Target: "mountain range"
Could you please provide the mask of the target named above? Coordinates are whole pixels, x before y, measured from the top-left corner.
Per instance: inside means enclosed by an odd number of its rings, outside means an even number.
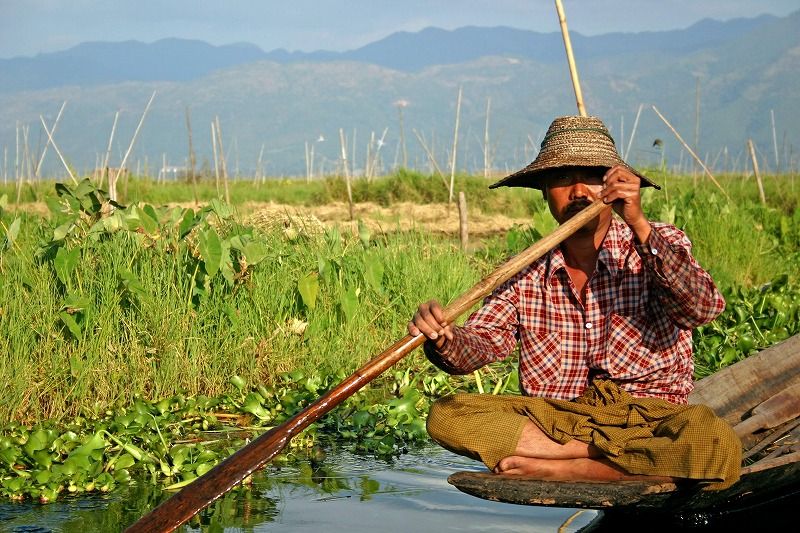
[[[249,43],[215,46],[199,41],[168,39],[153,42],[88,42],[60,52],[0,60],[0,149],[4,150],[2,176],[14,175],[24,149],[37,162],[48,141],[42,122],[52,129],[62,104],[66,103],[53,137],[58,151],[50,147],[43,161],[42,175],[64,175],[57,151],[79,172],[90,171],[108,155],[110,167],[119,165],[136,135],[126,166],[155,174],[162,165],[185,167],[189,155],[187,113],[191,121],[193,148],[200,166],[214,166],[212,125],[218,123],[228,174],[305,175],[313,153],[314,174],[340,170],[344,138],[349,168],[363,172],[369,161],[376,161],[384,171],[402,165],[429,172],[431,155],[444,173],[453,150],[456,115],[459,120],[456,170],[482,173],[487,146],[495,173],[517,170],[534,158],[540,139],[553,117],[578,112],[560,32],[541,33],[504,27],[466,27],[454,30],[430,28],[415,33],[399,32],[353,51],[266,52]],[[682,169],[691,164],[687,149],[653,109],[655,105],[682,139],[715,171],[744,169],[744,145],[752,138],[766,171],[797,164],[793,146],[800,140],[800,38],[800,10],[785,17],[764,16],[720,22],[706,19],[682,31],[570,35],[587,112],[602,117],[617,140],[618,149],[638,168],[667,164]]]

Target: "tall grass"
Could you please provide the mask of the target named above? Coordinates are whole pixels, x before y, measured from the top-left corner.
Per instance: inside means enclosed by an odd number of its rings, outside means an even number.
[[[230,389],[229,378],[239,374],[251,384],[272,382],[282,372],[300,369],[308,373],[350,372],[405,333],[405,325],[419,303],[434,298],[447,302],[464,291],[523,243],[502,235],[483,241],[466,257],[456,241],[420,231],[374,235],[331,228],[321,233],[304,226],[242,227],[243,215],[221,216],[191,211],[197,223],[193,232],[180,236],[168,210],[158,211],[159,223],[147,222],[142,210],[124,210],[124,229],[90,231],[86,213],[73,220],[56,210],[46,217],[4,207],[0,221],[0,299],[0,375],[5,376],[0,412],[4,420],[28,421],[87,413],[130,400],[133,393],[155,398],[183,393],[212,396]],[[642,203],[650,219],[674,222],[691,236],[695,255],[722,287],[760,285],[781,274],[800,275],[800,211],[792,179],[764,180],[769,206],[761,206],[755,184],[734,175],[720,181],[735,202],[730,204],[711,184],[703,183],[694,191],[691,177],[663,176],[664,191],[645,191]],[[268,201],[307,206],[346,199],[343,180],[332,178],[313,182],[278,180],[264,184],[242,181],[230,184],[231,202]],[[438,178],[405,172],[388,178],[354,181],[353,199],[389,205],[399,202],[430,203],[447,202],[447,191]],[[487,191],[485,179],[457,175],[456,189],[467,191],[471,208],[494,213],[542,216],[546,208],[537,190]],[[208,251],[200,241],[212,228],[229,247],[242,242],[256,242],[265,255],[256,265],[233,253],[229,277],[208,273]],[[147,179],[134,179],[128,188],[129,199],[158,205],[176,202],[192,205],[193,191],[190,183],[155,184]],[[44,189],[28,188],[27,201],[55,196]],[[13,220],[22,220],[15,240],[4,238]],[[75,268],[65,268],[64,254],[77,250]],[[213,184],[205,183],[200,197],[214,198]],[[58,241],[65,220],[72,220],[71,233]],[[420,364],[424,358],[417,352],[407,359],[408,364]]]

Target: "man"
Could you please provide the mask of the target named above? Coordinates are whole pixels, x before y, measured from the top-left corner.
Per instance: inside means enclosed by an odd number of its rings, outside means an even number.
[[[523,397],[460,394],[439,399],[431,408],[427,428],[433,439],[456,453],[482,460],[495,473],[526,475],[547,480],[696,480],[711,488],[724,488],[738,479],[741,445],[731,428],[704,406],[686,406],[693,375],[691,329],[714,320],[724,308],[724,301],[710,277],[691,255],[691,244],[685,235],[673,225],[648,221],[640,204],[640,186],[659,187],[623,162],[606,127],[595,117],[560,117],[552,123],[532,164],[491,186],[529,187],[541,190],[553,216],[560,224],[599,198],[611,205],[603,213],[495,290],[461,327],[445,323],[441,305],[436,300],[421,305],[407,328],[412,335],[426,335],[425,353],[433,363],[452,374],[464,374],[510,355],[519,343],[519,372]]]

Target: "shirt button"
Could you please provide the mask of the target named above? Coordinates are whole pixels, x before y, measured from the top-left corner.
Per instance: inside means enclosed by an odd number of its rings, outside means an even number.
[[[658,255],[658,250],[655,248],[651,248],[651,251],[652,255]]]
[[[589,322],[585,323],[585,328],[587,329],[591,329],[593,327],[593,323],[592,322]]]

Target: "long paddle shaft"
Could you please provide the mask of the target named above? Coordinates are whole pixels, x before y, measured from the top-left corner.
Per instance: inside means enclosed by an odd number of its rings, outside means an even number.
[[[148,533],[173,531],[272,459],[286,446],[292,437],[320,418],[426,341],[423,335],[413,336],[407,334],[305,409],[280,426],[271,429],[218,464],[204,475],[198,478],[125,530],[128,533]],[[522,252],[508,260],[444,309],[447,321],[452,322],[518,272],[559,244],[610,206],[605,205],[603,199],[599,199]]]

